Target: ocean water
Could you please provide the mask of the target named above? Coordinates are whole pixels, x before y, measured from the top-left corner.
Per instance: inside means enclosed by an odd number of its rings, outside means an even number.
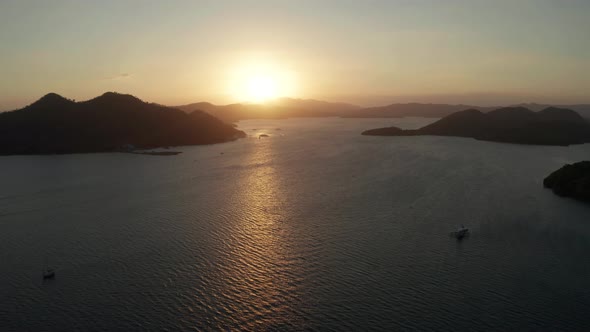
[[[430,330],[590,330],[590,205],[558,197],[541,185],[544,177],[564,164],[590,158],[590,145],[547,147],[494,143],[454,137],[361,137],[362,130],[389,125],[415,129],[433,120],[413,118],[399,119],[322,119],[251,120],[238,123],[251,137],[234,142],[207,146],[180,147],[181,155],[167,157],[113,153],[48,156],[0,156],[0,331],[129,330]],[[459,242],[448,235],[461,223],[473,230],[470,237]],[[55,280],[43,281],[40,275],[45,262],[57,270]]]

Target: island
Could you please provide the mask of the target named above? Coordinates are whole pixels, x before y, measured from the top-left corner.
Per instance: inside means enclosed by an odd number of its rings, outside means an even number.
[[[573,110],[551,107],[535,112],[523,107],[507,107],[494,110],[486,113],[473,109],[456,112],[422,128],[414,130],[405,130],[395,127],[381,128],[364,131],[361,135],[384,136],[412,136],[427,135],[467,137],[480,140],[510,143],[540,145],[556,145],[565,146],[573,144],[580,144],[590,142],[590,123]]]
[[[246,137],[245,133],[211,115],[201,111],[184,112],[177,109],[143,101],[131,95],[109,92],[88,101],[76,102],[53,93],[48,94],[32,104],[19,110],[0,113],[0,155],[58,154],[119,151],[129,152],[130,148],[137,149],[150,149],[162,147],[222,143]]]
[[[590,202],[590,161],[583,161],[572,164],[567,164],[561,168],[555,171],[545,178],[543,182],[544,187],[551,189],[557,195],[565,197],[571,197],[583,201]]]

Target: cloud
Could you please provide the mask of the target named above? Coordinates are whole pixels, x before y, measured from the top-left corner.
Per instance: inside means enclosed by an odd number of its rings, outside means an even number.
[[[120,80],[127,79],[131,78],[132,74],[128,73],[122,73],[114,76],[106,77],[105,76],[104,80]]]

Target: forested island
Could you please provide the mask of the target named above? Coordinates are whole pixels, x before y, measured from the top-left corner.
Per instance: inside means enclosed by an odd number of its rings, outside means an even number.
[[[32,104],[19,110],[0,113],[0,155],[31,154],[56,154],[119,151],[175,146],[220,143],[234,140],[247,136],[243,132],[207,113],[200,111],[188,113],[169,107],[145,102],[131,95],[109,92],[88,101],[76,102],[53,93],[48,94]]]
[[[535,112],[523,107],[505,107],[485,113],[473,109],[456,112],[422,128],[414,130],[405,130],[395,127],[373,129],[365,131],[361,135],[386,136],[409,136],[430,135],[468,137],[481,140],[522,144],[547,145],[557,145],[566,146],[572,144],[580,144],[590,142],[590,123],[573,110],[551,107]]]
[[[590,202],[590,161],[583,161],[572,164],[568,164],[556,171],[552,173],[544,179],[543,183],[545,187],[551,189],[556,194],[560,196],[573,198],[585,201]]]

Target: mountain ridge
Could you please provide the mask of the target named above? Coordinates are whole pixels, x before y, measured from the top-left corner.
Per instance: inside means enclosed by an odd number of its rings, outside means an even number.
[[[124,146],[133,146],[137,148],[151,148],[171,146],[209,144],[225,142],[245,137],[245,133],[234,128],[211,115],[200,111],[186,113],[176,109],[152,103],[147,103],[132,95],[108,92],[100,96],[85,101],[75,102],[54,93],[47,94],[28,106],[17,110],[0,113],[0,155],[27,154],[53,154],[118,151]]]

